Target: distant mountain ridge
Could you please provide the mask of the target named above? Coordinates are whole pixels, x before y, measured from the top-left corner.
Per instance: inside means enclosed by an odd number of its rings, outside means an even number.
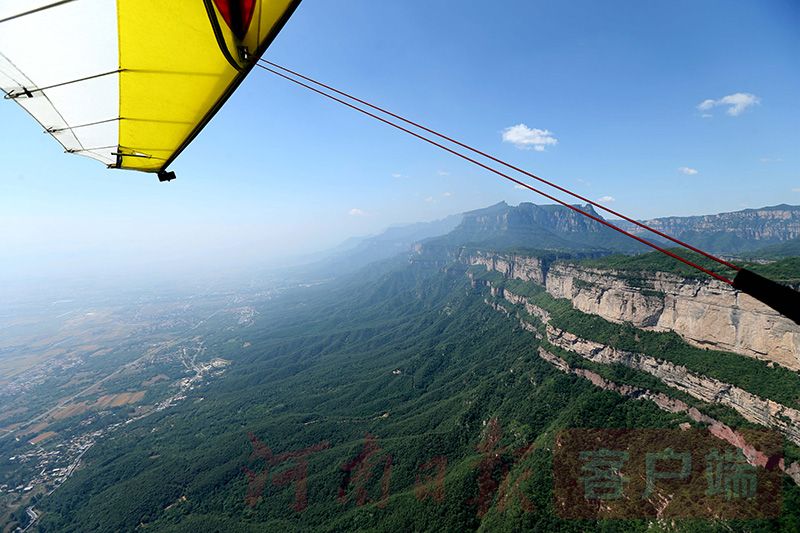
[[[328,278],[349,274],[371,263],[409,252],[420,242],[429,256],[449,255],[446,251],[466,247],[503,251],[519,249],[569,254],[574,257],[596,257],[615,253],[634,254],[651,251],[648,247],[618,232],[561,205],[541,205],[525,202],[515,206],[500,202],[493,205],[435,221],[390,227],[378,235],[349,239],[332,250],[316,254],[305,262],[291,267],[292,276]],[[786,257],[800,255],[800,206],[781,205],[710,215],[666,217],[643,221],[659,230],[710,252],[756,258]],[[663,244],[667,242],[629,222],[611,219],[609,221],[632,233]],[[591,205],[575,205],[580,209],[598,218],[604,219]]]
[[[650,250],[646,246],[564,206],[524,203],[514,206],[501,202],[488,207],[464,213],[462,222],[448,234],[425,241],[427,247],[438,246],[453,247],[464,246],[500,250],[518,248],[551,251],[607,253],[638,253]],[[666,234],[713,253],[759,257],[783,257],[797,255],[800,244],[800,206],[780,205],[707,215],[662,217],[642,222]],[[661,244],[673,244],[631,223],[610,218],[610,222],[636,235]],[[579,209],[599,218],[604,218],[590,205],[576,205]]]
[[[643,245],[605,226],[563,206],[523,203],[512,207],[503,201],[489,207],[464,213],[462,223],[447,235],[430,240],[427,244],[500,248],[535,248],[545,250],[574,251],[596,251],[634,253],[646,250]],[[597,217],[602,218],[590,205],[575,206]]]
[[[316,254],[307,262],[290,268],[293,277],[336,277],[348,274],[360,269],[369,264],[388,259],[403,253],[410,252],[414,243],[427,239],[447,234],[459,225],[463,216],[459,214],[434,221],[392,226],[376,235],[364,237],[355,237],[348,239],[333,249]]]
[[[800,238],[800,206],[781,205],[699,216],[676,216],[659,218],[642,221],[646,224],[665,233],[711,252],[733,254],[752,251],[771,245],[776,245]],[[644,236],[650,233],[632,224],[624,221],[613,221],[618,225],[635,234]]]

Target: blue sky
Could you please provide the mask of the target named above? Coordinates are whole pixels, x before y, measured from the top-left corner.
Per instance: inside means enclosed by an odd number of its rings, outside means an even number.
[[[332,2],[305,0],[265,57],[435,127],[635,217],[700,214],[782,203],[800,204],[800,31],[800,4],[792,1],[504,1],[492,2],[339,0]],[[95,161],[67,155],[23,111],[8,101],[0,106],[0,276],[91,275],[109,270],[153,272],[179,267],[189,272],[248,264],[281,262],[288,256],[329,247],[349,236],[373,233],[390,224],[428,220],[506,200],[511,203],[541,199],[464,162],[264,72],[256,71],[174,166],[179,180],[161,185],[151,175],[107,170]]]

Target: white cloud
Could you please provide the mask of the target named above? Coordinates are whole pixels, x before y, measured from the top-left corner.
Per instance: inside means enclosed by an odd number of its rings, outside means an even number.
[[[529,128],[526,124],[521,123],[504,129],[502,135],[503,142],[511,143],[516,147],[520,149],[543,152],[547,146],[557,145],[558,141],[553,135],[551,131],[545,129]]]
[[[716,105],[718,105],[716,101],[712,99],[706,99],[697,106],[698,110],[705,111],[710,109]]]
[[[451,197],[452,195],[452,193],[450,192],[444,192],[442,195],[442,196],[447,197]]]
[[[522,185],[518,184],[515,184],[514,188],[521,190],[528,190],[527,188]]]
[[[749,93],[734,93],[715,100],[713,99],[706,99],[696,106],[699,111],[709,111],[713,108],[719,106],[728,106],[726,113],[731,116],[738,116],[748,108],[760,103],[760,98],[753,94]],[[702,113],[703,118],[707,118],[711,116],[709,113]]]
[[[794,188],[793,187],[792,192],[800,193],[800,187],[796,188]]]
[[[678,171],[686,175],[694,175],[698,174],[699,171],[693,168],[684,166],[678,168]]]
[[[409,176],[399,173],[393,173],[392,172],[391,177],[396,178],[406,178]]]
[[[361,209],[357,208],[351,208],[348,214],[351,216],[366,216],[367,213]]]
[[[424,199],[424,201],[427,203],[433,203],[435,200],[433,196],[429,196]]]
[[[607,195],[597,199],[597,202],[602,203],[610,203],[615,202],[615,198],[613,196]]]
[[[438,170],[437,173],[437,175],[442,176],[448,176],[451,174],[447,171],[443,170]]]
[[[591,182],[581,178],[577,178],[576,181],[582,185],[584,185],[588,187],[591,186]]]
[[[768,163],[781,162],[784,160],[781,158],[774,158],[764,157],[759,159],[761,163]]]

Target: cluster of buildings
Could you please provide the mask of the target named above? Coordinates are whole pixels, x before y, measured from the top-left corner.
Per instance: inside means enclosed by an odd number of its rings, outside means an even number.
[[[15,462],[24,465],[28,471],[33,471],[34,475],[23,484],[13,487],[5,485],[0,485],[0,492],[14,493],[21,494],[40,487],[51,492],[63,483],[74,472],[86,451],[92,447],[97,440],[107,432],[119,427],[121,423],[115,423],[103,429],[80,435],[46,448],[39,446],[35,446],[25,452],[8,458],[8,462]]]

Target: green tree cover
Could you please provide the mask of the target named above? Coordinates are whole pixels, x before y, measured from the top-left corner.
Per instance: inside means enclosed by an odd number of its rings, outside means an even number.
[[[772,262],[763,264],[754,264],[748,267],[764,276],[775,280],[779,280],[796,284],[800,281],[800,257],[789,257]]]
[[[794,239],[768,246],[747,254],[746,255],[750,257],[765,259],[776,259],[786,257],[800,257],[800,237]]]
[[[689,266],[659,252],[652,252],[638,255],[626,255],[616,254],[600,258],[579,260],[578,263],[585,266],[601,269],[616,270],[628,273],[643,273],[666,272],[678,275],[690,279],[708,279],[707,275]],[[800,257],[789,257],[766,263],[757,263],[745,261],[734,261],[735,263],[775,280],[790,282],[800,280]],[[699,265],[732,278],[736,275],[734,271],[696,253],[675,248],[670,250]]]
[[[536,356],[538,345],[531,335],[483,303],[484,294],[471,289],[464,277],[389,266],[360,274],[360,279],[292,294],[262,305],[255,327],[225,332],[221,329],[206,345],[233,362],[224,378],[194,392],[179,406],[130,425],[97,444],[85,456],[85,464],[65,485],[40,503],[42,531],[341,531],[480,530],[493,531],[653,531],[665,526],[649,520],[584,521],[559,519],[553,507],[552,441],[559,430],[572,427],[645,428],[672,427],[686,418],[662,412],[651,402],[627,400],[613,393],[602,391],[580,378],[559,372]],[[497,419],[504,430],[499,445],[512,450],[535,446],[523,460],[516,462],[506,453],[502,459],[534,508],[528,513],[516,501],[502,511],[494,493],[488,496],[488,512],[479,517],[478,447],[491,419]],[[326,443],[327,447],[308,456],[307,509],[294,511],[294,486],[266,484],[261,498],[252,507],[245,502],[249,483],[243,467],[260,473],[265,461],[253,458],[249,432],[278,454]],[[358,506],[351,486],[340,503],[339,489],[346,477],[341,467],[363,451],[367,432],[376,436],[381,458],[392,454],[388,498],[381,506],[383,471],[378,467],[364,488],[371,502]],[[787,482],[783,516],[777,519],[740,522],[677,521],[668,526],[671,531],[742,531],[793,530],[799,523],[800,491]],[[419,466],[441,456],[447,459],[442,502],[419,498],[414,492]]]
[[[698,409],[705,414],[709,415],[733,428],[740,428],[763,429],[763,427],[748,421],[731,408],[718,404],[711,404],[695,398],[681,391],[670,387],[657,378],[643,371],[634,369],[621,364],[606,365],[589,361],[576,354],[543,341],[542,346],[549,351],[565,360],[572,368],[583,368],[594,372],[606,379],[618,384],[626,384],[670,396]]]

